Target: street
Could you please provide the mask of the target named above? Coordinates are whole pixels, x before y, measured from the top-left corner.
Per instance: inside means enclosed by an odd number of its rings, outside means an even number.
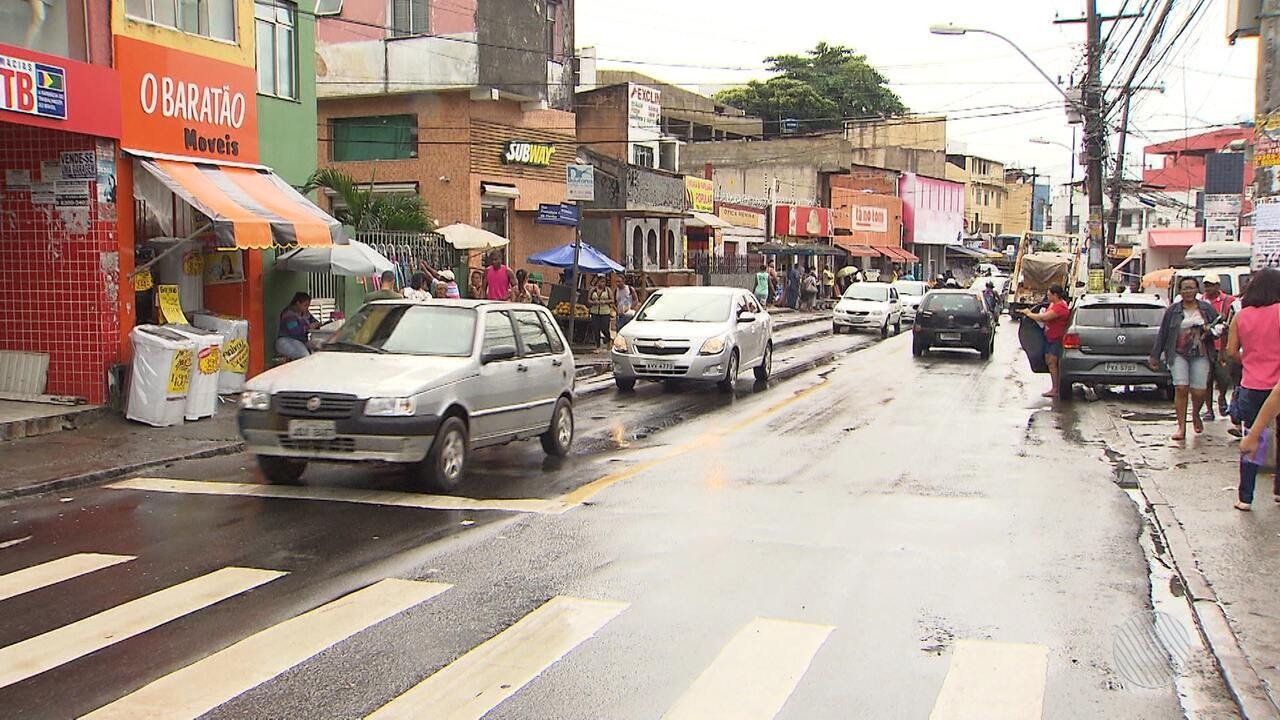
[[[966,352],[911,359],[907,334],[878,342],[865,335],[815,340],[859,350],[830,365],[757,389],[744,377],[731,397],[707,388],[642,385],[633,396],[602,392],[579,401],[576,453],[565,461],[546,460],[533,442],[478,453],[458,497],[425,496],[397,473],[364,466],[312,467],[300,486],[262,486],[244,454],[189,462],[98,487],[10,502],[0,549],[0,705],[11,718],[95,717],[748,718],[1173,718],[1194,707],[1196,717],[1233,717],[1233,709],[1192,627],[1190,659],[1175,673],[1116,652],[1117,628],[1150,612],[1153,593],[1141,517],[1099,444],[1082,441],[1080,428],[1102,405],[1053,410],[1005,323],[989,364]],[[1146,687],[1128,680],[1135,662],[1163,681]]]

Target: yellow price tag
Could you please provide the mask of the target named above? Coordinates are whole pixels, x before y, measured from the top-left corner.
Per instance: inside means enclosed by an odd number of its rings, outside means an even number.
[[[145,269],[133,276],[132,281],[133,288],[135,292],[144,292],[153,288],[154,284],[153,277],[149,269]]]
[[[177,285],[163,285],[157,285],[157,298],[162,317],[168,324],[189,324],[180,305],[179,289]]]
[[[223,344],[221,368],[229,372],[240,373],[246,373],[248,369],[249,350],[246,340],[238,338],[232,338]]]
[[[175,353],[171,367],[167,385],[167,392],[172,395],[180,395],[188,392],[193,360],[193,352],[189,350],[180,350]]]
[[[182,269],[184,275],[191,276],[199,276],[203,274],[204,268],[204,259],[201,251],[194,250],[187,253],[183,256]]]
[[[199,354],[198,364],[199,372],[203,375],[211,375],[219,372],[220,362],[220,349],[215,346],[203,348]]]

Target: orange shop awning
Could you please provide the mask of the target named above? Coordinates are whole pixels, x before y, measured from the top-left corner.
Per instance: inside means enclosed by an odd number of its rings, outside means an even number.
[[[898,259],[905,263],[912,263],[919,262],[920,258],[907,250],[900,248],[889,248],[896,256],[897,254]]]
[[[209,218],[212,224],[218,246],[223,248],[258,249],[322,246],[347,243],[341,224],[269,170],[165,159],[139,158],[140,164],[173,192]]]
[[[851,240],[839,237],[835,237],[833,241],[836,246],[846,251],[850,256],[859,257],[877,257],[876,251],[868,246],[853,243]]]

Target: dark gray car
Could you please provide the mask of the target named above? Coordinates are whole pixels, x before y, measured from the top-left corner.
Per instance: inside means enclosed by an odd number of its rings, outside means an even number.
[[[1060,364],[1060,396],[1064,399],[1071,397],[1072,383],[1126,385],[1154,384],[1166,389],[1171,386],[1171,379],[1168,370],[1153,371],[1147,364],[1166,306],[1163,300],[1151,295],[1127,294],[1086,295],[1077,302],[1072,312],[1066,334],[1063,339],[1063,352]]]

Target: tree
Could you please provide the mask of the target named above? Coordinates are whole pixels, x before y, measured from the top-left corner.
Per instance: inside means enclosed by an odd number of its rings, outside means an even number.
[[[844,119],[902,116],[908,110],[899,97],[887,85],[889,80],[866,61],[866,57],[847,47],[821,42],[803,55],[784,54],[766,58],[770,71],[779,74],[762,82],[754,79],[745,86],[723,90],[715,95],[716,99],[765,120],[766,134],[778,134],[781,119],[799,119],[801,131],[840,128]]]
[[[321,168],[315,171],[303,188],[304,193],[320,188],[331,190],[346,208],[335,211],[335,217],[346,225],[354,227],[356,231],[375,230],[418,232],[427,232],[435,229],[435,224],[429,216],[429,209],[417,194],[374,194],[372,181],[365,187],[360,187],[349,173],[335,168]]]

